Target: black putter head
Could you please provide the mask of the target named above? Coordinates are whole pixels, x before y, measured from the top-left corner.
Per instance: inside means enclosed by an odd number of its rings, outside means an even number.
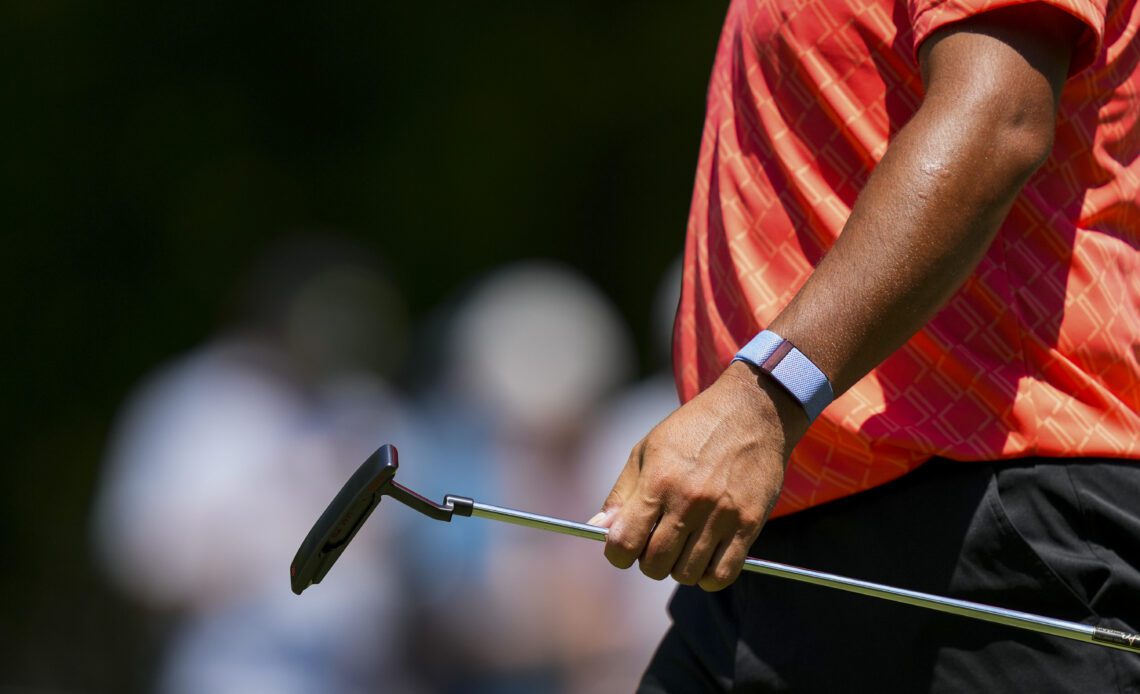
[[[352,475],[318,519],[301,544],[290,567],[291,588],[298,596],[308,587],[321,581],[378,504],[398,469],[398,454],[394,446],[386,444],[373,453]]]
[[[431,518],[449,522],[455,513],[470,517],[474,502],[468,498],[448,495],[443,504],[438,504],[395,482],[394,476],[398,468],[398,455],[395,446],[385,444],[369,457],[352,475],[325,510],[306,536],[296,554],[290,567],[291,588],[298,596],[310,585],[320,583],[383,497],[388,495],[405,505]]]

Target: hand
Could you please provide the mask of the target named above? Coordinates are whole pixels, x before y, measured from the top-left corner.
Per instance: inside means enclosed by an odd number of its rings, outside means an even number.
[[[748,551],[780,494],[787,457],[808,427],[807,417],[798,404],[767,376],[744,362],[733,362],[713,385],[661,422],[636,445],[602,509],[590,522],[610,528],[604,554],[613,565],[626,569],[637,559],[643,573],[659,581],[670,574],[680,583],[718,591],[736,580]]]

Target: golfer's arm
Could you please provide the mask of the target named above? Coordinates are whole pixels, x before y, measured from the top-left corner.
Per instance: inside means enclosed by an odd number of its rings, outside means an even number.
[[[920,109],[893,141],[866,184],[839,239],[795,298],[769,327],[801,348],[829,377],[838,396],[919,330],[965,281],[987,249],[1025,182],[1050,154],[1055,129],[1057,100],[1081,26],[1069,16],[1038,4],[989,13],[930,38],[922,45],[920,57],[926,94]]]

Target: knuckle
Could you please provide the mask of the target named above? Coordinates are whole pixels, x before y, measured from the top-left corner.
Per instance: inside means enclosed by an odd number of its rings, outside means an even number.
[[[740,572],[739,567],[729,563],[722,562],[715,567],[711,567],[700,580],[699,584],[702,589],[711,592],[720,591],[734,583]]]
[[[636,537],[627,533],[622,533],[616,537],[612,537],[608,543],[609,548],[614,552],[623,555],[629,555],[635,558],[640,552],[641,546]]]
[[[612,531],[606,541],[604,553],[606,557],[613,565],[623,569],[630,567],[637,556],[638,552],[633,539],[624,535],[620,535]]]
[[[763,517],[754,515],[749,517],[738,520],[735,535],[745,546],[749,546],[759,533],[763,525],[764,521]]]
[[[633,537],[627,536],[621,536],[614,541],[612,545],[614,551],[621,554],[636,557],[639,552],[640,546],[638,542]]]
[[[711,511],[717,508],[722,502],[722,496],[702,487],[691,487],[686,490],[685,496],[687,500],[687,504],[690,509],[697,510]]]
[[[643,455],[647,457],[658,457],[662,455],[666,452],[667,448],[656,434],[654,429],[640,441],[638,445]]]
[[[699,529],[699,523],[694,519],[689,518],[690,514],[681,513],[673,515],[670,521],[672,528],[680,538],[690,531]]]
[[[629,457],[632,460],[639,460],[644,455],[647,445],[648,435],[639,440],[632,448]]]
[[[715,517],[715,524],[733,537],[742,541],[747,545],[759,532],[765,519],[764,514],[759,510],[746,507],[731,506],[717,508],[713,513]]]
[[[726,578],[710,575],[700,580],[699,585],[702,589],[708,592],[716,592],[725,589],[730,585],[732,581]]]
[[[673,579],[680,584],[690,586],[695,585],[698,581],[700,577],[688,567],[686,567],[681,569],[675,570],[672,574]]]
[[[738,522],[741,527],[755,529],[760,527],[763,523],[766,516],[761,509],[750,507],[746,507],[738,510]]]
[[[659,469],[647,474],[645,481],[645,489],[648,495],[656,500],[670,495],[670,493],[676,486],[675,480],[667,471],[663,471]]]
[[[719,567],[713,571],[712,577],[715,583],[726,585],[730,584],[735,578],[737,574],[737,570],[732,568]]]

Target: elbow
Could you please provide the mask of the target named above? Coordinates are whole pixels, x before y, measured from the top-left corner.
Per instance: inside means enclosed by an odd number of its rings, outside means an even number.
[[[1051,102],[1045,107],[1039,104],[1022,107],[1016,104],[1011,108],[1004,108],[989,121],[994,124],[990,137],[991,156],[1019,186],[1043,165],[1052,153],[1056,128],[1055,106]]]
[[[943,100],[923,105],[933,107],[921,116],[928,116],[927,144],[924,148],[944,175],[949,175],[956,169],[969,177],[973,187],[984,195],[1004,200],[1017,193],[1033,173],[1037,171],[1051,155],[1057,119],[1051,102],[1047,105],[1001,95],[988,95],[984,98],[963,94],[952,105]]]
[[[1057,96],[1044,81],[1010,81],[993,80],[962,99],[964,108],[971,110],[969,120],[976,124],[976,133],[991,151],[991,159],[1002,173],[1020,185],[1042,166],[1052,153],[1057,121]]]
[[[995,79],[976,79],[969,84],[957,85],[958,89],[937,89],[928,94],[916,117],[928,126],[926,131],[944,157],[962,162],[975,175],[975,183],[997,192],[1013,186],[1019,189],[1029,177],[1043,165],[1052,152],[1056,127],[1056,103],[1053,93],[1045,85],[1012,83]]]

